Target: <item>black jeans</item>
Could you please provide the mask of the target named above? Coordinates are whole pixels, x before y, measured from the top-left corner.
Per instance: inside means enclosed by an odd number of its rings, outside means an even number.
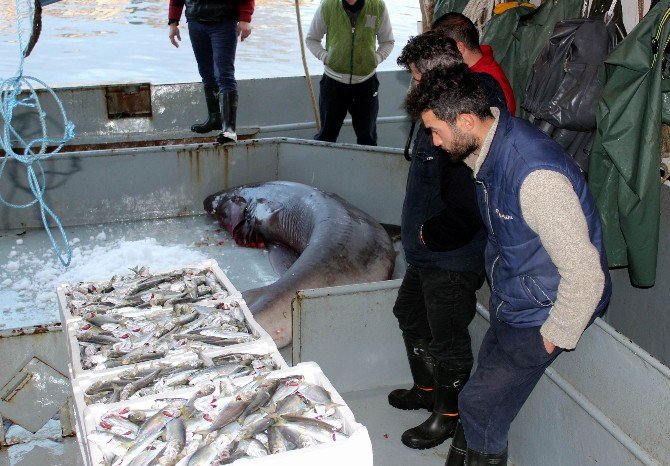
[[[234,66],[237,42],[237,20],[232,19],[213,22],[203,22],[192,20],[188,22],[189,35],[201,78],[204,86],[217,88],[222,92],[230,92],[237,93]]]
[[[474,363],[468,327],[474,317],[476,310],[476,290],[483,284],[484,275],[472,272],[456,272],[439,269],[431,269],[409,266],[399,290],[393,310],[403,334],[411,339],[430,339],[429,351],[438,362],[451,369],[461,369],[469,371]]]
[[[522,328],[513,327],[491,316],[491,325],[484,338],[479,352],[477,368],[459,395],[459,409],[468,448],[485,453],[498,453],[507,448],[508,435],[511,423],[518,413],[546,369],[563,350],[557,348],[550,354],[546,351],[540,331],[540,327]]]
[[[378,90],[379,84],[376,74],[365,81],[357,84],[347,84],[336,81],[324,74],[320,82],[319,109],[322,128],[320,132],[315,135],[316,140],[332,142],[336,141],[347,113],[351,114],[353,128],[357,137],[357,144],[376,146],[377,142],[376,121],[379,108]]]

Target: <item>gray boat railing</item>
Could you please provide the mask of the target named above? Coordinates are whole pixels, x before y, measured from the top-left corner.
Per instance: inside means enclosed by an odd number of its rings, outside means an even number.
[[[576,351],[562,354],[547,371],[512,426],[510,434],[510,461],[517,465],[574,465],[591,464],[624,465],[642,464],[647,465],[668,464],[670,460],[670,425],[667,421],[670,405],[670,371],[635,344],[623,337],[600,318],[585,333]],[[400,332],[392,309],[401,280],[392,281],[300,291],[293,303],[294,340],[293,349],[293,363],[309,360],[317,361],[346,399],[347,393],[412,384]],[[478,312],[470,328],[475,356],[488,326],[489,313],[481,303],[488,291],[482,290]],[[373,447],[380,439],[372,435]]]
[[[202,119],[206,112],[201,83],[152,84],[148,83],[120,83],[58,88],[54,90],[75,127],[75,138],[66,145],[73,146],[107,145],[132,142],[181,140],[200,136],[189,131],[191,124]],[[291,77],[239,80],[238,85],[240,103],[237,118],[238,131],[243,138],[257,137],[286,137],[312,139],[316,131],[316,124],[304,77]],[[380,83],[380,106],[378,118],[378,145],[390,147],[403,147],[409,123],[401,107],[401,96],[405,95],[410,81],[409,74],[403,71],[385,71],[377,73]],[[41,136],[40,122],[31,109],[17,108],[12,122],[26,140]],[[62,134],[62,123],[57,117],[60,113],[57,104],[45,90],[36,90],[46,116],[48,134]],[[352,143],[356,141],[349,117],[345,121],[339,138],[339,142]],[[312,81],[317,87],[321,76],[311,76]],[[208,141],[213,141],[217,133],[210,133]]]

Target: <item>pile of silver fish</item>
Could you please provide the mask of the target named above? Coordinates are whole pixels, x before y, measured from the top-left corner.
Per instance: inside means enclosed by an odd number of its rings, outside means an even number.
[[[221,347],[253,341],[257,338],[247,324],[244,314],[238,302],[233,300],[229,304],[220,302],[212,307],[194,303],[188,304],[174,304],[170,308],[141,313],[126,309],[127,313],[100,313],[89,311],[82,315],[82,320],[76,323],[75,333],[79,346],[82,368],[98,370],[162,358],[166,356],[192,349],[200,349],[210,347]]]
[[[243,353],[236,353],[217,356],[210,358],[198,352],[199,358],[170,364],[166,362],[152,363],[148,367],[128,369],[115,376],[102,379],[91,384],[84,391],[84,399],[87,404],[100,403],[114,403],[125,400],[161,393],[167,390],[171,390],[194,387],[206,383],[218,383],[224,379],[232,379],[247,376],[258,376],[279,369],[271,354],[262,355]]]
[[[259,376],[240,387],[226,378],[202,385],[189,399],[138,400],[130,405],[109,410],[97,420],[96,430],[88,435],[88,440],[99,447],[103,460],[100,464],[115,466],[139,465],[190,466],[223,465],[244,458],[256,458],[300,448],[340,441],[347,438],[335,404],[329,392],[319,385],[308,383],[300,376],[275,379]]]
[[[124,276],[115,275],[109,281],[99,282],[83,282],[68,287],[65,291],[69,311],[75,317],[86,313],[105,314],[123,308],[147,309],[157,306],[168,308],[176,304],[195,302],[206,298],[223,299],[229,296],[229,292],[218,282],[213,271],[208,268],[184,268],[160,274],[152,275],[146,267],[135,267],[132,274]]]

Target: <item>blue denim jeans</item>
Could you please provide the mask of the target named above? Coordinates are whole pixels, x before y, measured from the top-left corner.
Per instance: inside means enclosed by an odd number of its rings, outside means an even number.
[[[361,145],[377,146],[376,120],[379,108],[378,90],[379,84],[376,74],[365,81],[355,84],[347,84],[336,81],[324,74],[320,82],[319,109],[322,128],[320,132],[314,136],[316,140],[332,142],[336,141],[347,113],[351,114],[353,128],[357,137],[357,143]]]
[[[467,443],[469,449],[485,453],[499,453],[507,448],[508,434],[511,424],[546,369],[563,350],[557,348],[550,354],[546,351],[540,331],[540,327],[522,328],[513,327],[492,316],[490,328],[485,335],[480,350],[475,371],[459,395],[459,410]]]
[[[234,64],[237,42],[237,19],[230,19],[213,22],[204,22],[193,20],[188,22],[189,35],[201,78],[205,87],[218,87],[219,91],[237,93]]]
[[[476,290],[482,285],[484,278],[483,273],[465,272],[457,272],[439,269],[431,269],[409,266],[399,290],[393,310],[403,334],[412,339],[430,339],[429,351],[434,358],[447,368],[468,371],[472,368],[473,360],[470,335],[467,327],[473,319],[476,311]]]

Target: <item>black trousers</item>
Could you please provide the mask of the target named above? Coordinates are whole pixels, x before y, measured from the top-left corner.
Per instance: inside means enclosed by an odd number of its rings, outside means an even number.
[[[476,313],[476,291],[483,283],[484,275],[472,272],[456,272],[439,269],[429,269],[409,266],[400,287],[393,311],[399,323],[399,327],[405,336],[414,339],[430,339],[429,350],[435,359],[448,368],[470,370],[473,365],[473,356],[468,328]]]
[[[320,132],[315,135],[316,140],[332,142],[336,141],[347,113],[351,114],[353,128],[357,137],[357,144],[376,146],[377,142],[376,121],[379,108],[378,90],[379,84],[376,74],[362,83],[348,85],[337,81],[324,74],[320,82],[319,109],[322,128]]]

